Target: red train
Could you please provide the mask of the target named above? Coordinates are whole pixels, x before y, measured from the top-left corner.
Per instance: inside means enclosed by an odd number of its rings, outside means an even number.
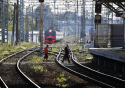
[[[54,43],[56,40],[56,31],[54,30],[46,30],[44,34],[46,43]]]

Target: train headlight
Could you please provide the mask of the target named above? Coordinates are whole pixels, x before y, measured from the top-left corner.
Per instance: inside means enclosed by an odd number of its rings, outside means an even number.
[[[50,34],[52,31],[53,30],[49,30]]]

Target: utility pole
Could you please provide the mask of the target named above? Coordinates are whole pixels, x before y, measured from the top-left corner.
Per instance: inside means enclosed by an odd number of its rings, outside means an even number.
[[[28,42],[28,29],[29,31],[28,26],[28,7],[26,7],[26,21],[25,19],[26,23],[26,32],[25,37],[25,41]]]
[[[85,41],[85,0],[83,0],[83,10],[82,8],[83,16],[81,24],[82,22],[82,29],[81,33],[83,34],[81,34],[82,40],[82,53],[83,51],[84,45],[83,45]]]
[[[94,4],[93,2],[92,6],[91,10],[92,8],[91,19],[91,27],[90,40],[93,41],[94,41]]]
[[[33,42],[33,5],[32,7],[32,44]]]
[[[29,15],[28,17],[29,13],[29,7],[27,7],[26,10],[26,21],[27,19],[26,25],[26,29],[27,27],[26,32],[26,36],[25,39],[26,37],[26,42],[29,42]]]
[[[97,48],[99,48],[98,39],[98,19],[97,22]]]
[[[14,37],[15,25],[15,15],[16,3],[14,3],[14,13],[13,26],[12,35],[11,44],[13,47],[14,43]]]
[[[57,19],[59,20],[58,8],[58,4],[57,7]],[[59,24],[57,20],[57,28],[59,31]]]
[[[56,14],[55,9],[55,4],[56,0],[54,0],[54,13],[55,15]],[[53,29],[55,25],[56,28],[54,21],[54,20],[56,16],[54,15],[53,24]]]
[[[20,1],[19,10],[19,14],[20,18],[19,21],[20,25],[19,34],[19,39],[21,42],[22,35],[21,28],[22,30],[21,25],[22,16],[21,13],[22,15],[21,8],[22,8],[21,4],[21,0]]]
[[[76,8],[75,10],[75,43],[76,41]]]
[[[23,11],[24,7],[24,1],[22,0],[22,43],[24,40],[24,22],[25,24],[24,19],[24,15]]]
[[[41,57],[43,54],[43,2],[41,2],[40,9],[40,14],[41,18],[40,16],[41,22],[41,26],[40,24],[41,28],[41,41],[40,46],[41,50],[40,48]]]
[[[24,39],[24,35],[23,37],[24,33],[23,28],[23,22],[24,24],[23,19],[24,21],[23,16],[23,0],[20,0],[20,12],[19,10],[20,14],[20,37],[19,38],[22,43]]]
[[[78,45],[79,39],[79,24],[78,20],[79,22],[79,18],[77,21],[78,25],[78,34],[77,43]],[[77,17],[78,15],[78,3],[79,5],[78,0],[77,1]]]
[[[18,10],[19,0],[17,0],[17,4],[16,15],[16,45],[17,45],[19,41],[18,40]]]
[[[8,11],[9,13],[8,9],[9,3],[8,5],[8,0],[7,1],[7,45],[8,43]]]
[[[78,23],[78,40],[79,40],[79,21]],[[78,42],[79,42],[79,41],[78,41]]]
[[[2,0],[2,43],[5,43],[5,24],[4,11],[4,0]]]

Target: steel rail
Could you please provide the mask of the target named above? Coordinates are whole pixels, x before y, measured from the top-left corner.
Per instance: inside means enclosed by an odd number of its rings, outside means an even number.
[[[15,53],[8,56],[0,60],[0,64],[7,59],[13,56],[23,52],[27,50],[33,49],[34,47],[32,47],[21,51],[15,52]],[[38,46],[34,46],[36,47]]]
[[[31,83],[36,87],[38,88],[42,88],[39,86],[35,83],[27,76],[22,72],[19,66],[21,61],[22,60],[34,52],[38,50],[37,48],[37,50],[33,50],[33,51],[27,54],[18,60],[17,64],[17,68],[20,73]]]
[[[0,78],[1,81],[5,87],[5,88],[9,88],[8,87],[1,77]]]
[[[79,63],[73,58],[71,58],[74,64],[82,68],[83,69],[85,69],[96,74],[98,74],[102,76],[104,76],[108,78],[110,78],[117,81],[124,83],[125,83],[125,80],[123,80],[119,78],[106,74],[95,70],[88,67],[84,65],[82,65]],[[73,54],[73,53],[72,52],[72,54]]]
[[[0,64],[7,59],[13,56],[23,52],[27,50],[27,49],[20,51],[10,55],[6,57],[1,60],[0,59]]]
[[[105,83],[97,80],[85,75],[75,71],[65,66],[59,62],[59,58],[61,51],[60,51],[55,60],[55,61],[57,64],[58,65],[64,69],[72,74],[73,74],[79,77],[87,80],[92,81],[99,84],[100,86],[104,86],[110,88],[115,88],[115,87]],[[71,51],[72,57],[73,59],[73,55]]]
[[[0,64],[2,64],[2,62],[9,58],[14,56],[18,54],[31,49],[35,47],[31,47],[32,48],[28,48],[24,50],[16,52],[0,60]],[[6,88],[8,88],[8,87],[1,77],[0,78],[1,82],[3,83]],[[36,47],[38,46],[34,46]]]

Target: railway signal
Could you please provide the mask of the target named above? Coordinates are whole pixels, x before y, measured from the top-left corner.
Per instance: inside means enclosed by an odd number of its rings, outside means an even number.
[[[101,7],[102,5],[98,2],[96,2],[95,7],[95,13],[101,13]]]
[[[39,2],[44,2],[44,0],[39,0]]]
[[[95,23],[101,23],[101,15],[95,15]]]

